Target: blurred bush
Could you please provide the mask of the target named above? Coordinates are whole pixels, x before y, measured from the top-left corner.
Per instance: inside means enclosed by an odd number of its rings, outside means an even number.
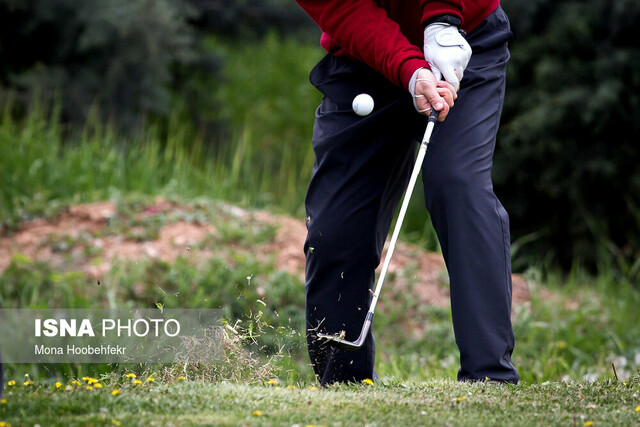
[[[0,101],[11,101],[16,113],[23,114],[34,99],[47,105],[59,103],[63,120],[68,123],[83,124],[93,107],[99,110],[102,118],[123,130],[134,129],[149,118],[167,119],[172,111],[182,108],[196,124],[210,124],[217,117],[213,90],[220,84],[222,59],[216,51],[216,46],[205,39],[211,34],[230,36],[262,36],[269,30],[296,31],[310,23],[295,3],[276,0],[253,1],[175,0],[27,0],[0,0]]]
[[[198,10],[197,18],[192,19],[193,25],[204,30],[235,38],[245,38],[248,42],[252,38],[261,37],[270,32],[276,32],[280,35],[288,34],[295,35],[297,39],[316,43],[319,39],[319,34],[315,25],[301,8],[292,0],[185,0]]]
[[[64,121],[83,123],[93,105],[98,108],[104,117],[117,126],[126,129],[133,127],[149,115],[167,116],[172,108],[173,89],[178,93],[189,93],[199,79],[214,78],[219,67],[219,61],[214,54],[202,51],[197,34],[187,23],[191,11],[177,1],[117,0],[106,1],[90,0],[79,2],[72,0],[4,0],[0,5],[0,80],[5,88],[11,88],[17,97],[17,107],[22,108],[35,98],[49,104],[58,97]],[[203,97],[193,101],[207,103]],[[188,67],[192,72],[183,72]]]
[[[640,38],[637,33],[640,22],[640,2],[629,0],[611,2],[604,0],[503,0],[502,4],[509,16],[515,36],[510,45],[512,56],[508,67],[507,94],[496,154],[495,180],[498,193],[511,214],[513,235],[518,238],[515,246],[526,261],[546,259],[568,267],[576,261],[598,268],[617,262],[629,273],[639,277],[640,263],[640,152],[636,146],[640,129]]]

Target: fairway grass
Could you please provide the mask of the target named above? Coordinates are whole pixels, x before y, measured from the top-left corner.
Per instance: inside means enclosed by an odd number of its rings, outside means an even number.
[[[417,382],[381,381],[375,384],[341,385],[324,389],[311,386],[276,384],[253,385],[232,383],[205,383],[194,381],[163,383],[142,381],[141,385],[113,383],[98,389],[63,384],[58,389],[52,384],[18,384],[9,388],[0,409],[0,421],[13,425],[286,425],[378,425],[382,426],[425,425],[636,425],[640,424],[640,377],[636,376],[627,382],[611,380],[593,383],[579,382],[549,382],[517,386],[458,383],[451,380],[432,380]]]

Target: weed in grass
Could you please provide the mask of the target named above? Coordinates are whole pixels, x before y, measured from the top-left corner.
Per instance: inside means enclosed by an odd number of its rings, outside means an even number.
[[[29,386],[18,384],[8,390],[5,403],[0,408],[0,419],[11,423],[68,424],[104,423],[114,419],[125,424],[189,424],[260,425],[268,424],[281,425],[364,425],[368,424],[391,425],[458,425],[471,423],[477,425],[584,425],[591,422],[595,425],[635,425],[639,422],[638,397],[640,390],[640,376],[633,377],[626,384],[616,381],[549,383],[497,386],[481,383],[471,384],[439,379],[416,382],[395,380],[379,381],[372,385],[364,384],[336,385],[323,389],[312,387],[284,387],[285,383],[266,381],[261,384],[205,382],[179,377],[163,378],[159,372],[154,374],[138,373],[135,378],[129,378],[123,373],[113,379],[96,377],[63,381],[61,386],[37,382]],[[104,385],[100,388],[87,388],[92,378]]]
[[[514,331],[518,340],[514,354],[516,363],[528,367],[523,373],[526,381],[539,381],[547,379],[583,379],[588,380],[611,378],[611,361],[617,357],[622,357],[629,362],[623,369],[631,373],[640,366],[630,363],[638,352],[639,330],[628,326],[640,323],[640,316],[635,308],[640,302],[640,295],[633,287],[621,282],[602,283],[592,279],[588,281],[583,278],[579,287],[575,282],[549,283],[548,288],[543,289],[534,286],[530,306],[524,310],[520,310],[514,324]]]

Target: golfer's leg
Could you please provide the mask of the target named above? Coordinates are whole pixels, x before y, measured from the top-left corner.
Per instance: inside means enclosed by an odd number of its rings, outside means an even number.
[[[337,333],[344,331],[348,340],[354,340],[358,337],[371,301],[375,272],[394,212],[408,178],[417,146],[409,135],[402,132],[402,114],[406,114],[406,102],[392,102],[386,105],[377,104],[378,108],[368,117],[358,117],[351,111],[349,96],[341,100],[332,99],[326,95],[316,115],[313,142],[316,159],[313,175],[306,198],[308,236],[305,245],[306,263],[306,305],[309,353],[315,372],[323,385],[338,381],[359,381],[373,376],[375,346],[371,331],[362,349],[355,351],[338,350],[317,339],[316,332]]]
[[[507,20],[493,14],[478,34],[471,33],[468,39],[474,51],[457,100],[446,121],[436,127],[424,166],[425,196],[427,205],[440,240],[450,277],[452,310],[454,329],[461,356],[460,380],[491,379],[518,382],[518,373],[510,360],[514,345],[514,339],[510,317],[511,309],[511,274],[509,224],[507,214],[494,193],[491,177],[492,159],[504,94],[506,62],[509,56],[506,41],[509,36]]]

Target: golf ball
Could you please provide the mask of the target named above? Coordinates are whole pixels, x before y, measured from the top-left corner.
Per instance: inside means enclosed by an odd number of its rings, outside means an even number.
[[[374,107],[374,101],[372,97],[367,94],[363,93],[358,95],[353,99],[352,106],[353,110],[357,115],[361,116],[365,116],[371,113]]]

